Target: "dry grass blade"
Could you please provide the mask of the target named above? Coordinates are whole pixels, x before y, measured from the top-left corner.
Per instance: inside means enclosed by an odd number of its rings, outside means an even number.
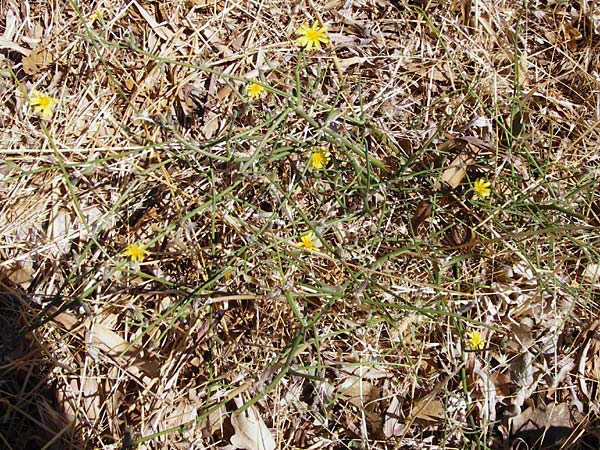
[[[0,330],[0,447],[61,449],[316,448],[518,448],[524,441],[531,449],[551,441],[572,448],[599,448],[597,329],[600,251],[600,150],[598,77],[600,17],[590,2],[431,1],[389,2],[378,0],[285,2],[248,0],[46,2],[5,0],[0,9],[0,304],[3,320]]]

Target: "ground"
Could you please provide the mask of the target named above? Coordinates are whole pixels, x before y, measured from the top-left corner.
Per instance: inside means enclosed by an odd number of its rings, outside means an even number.
[[[451,1],[315,0],[288,2],[241,0],[51,2],[4,0],[0,2],[0,250],[0,447],[10,449],[373,449],[598,448],[599,312],[600,236],[600,5],[593,1]]]

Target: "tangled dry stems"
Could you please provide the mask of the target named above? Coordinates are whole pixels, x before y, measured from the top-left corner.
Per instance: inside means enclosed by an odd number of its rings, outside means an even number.
[[[492,447],[544,440],[543,427],[564,430],[557,442],[572,446],[594,442],[597,417],[596,315],[599,207],[598,192],[598,17],[591,3],[517,2],[389,2],[366,1],[307,3],[206,1],[77,3],[5,2],[0,145],[3,153],[0,215],[4,328],[2,443],[19,449],[15,436],[30,436],[30,446],[64,448],[226,448],[237,433],[232,412],[241,407],[259,414],[280,448]],[[326,23],[331,43],[323,52],[300,53],[293,33],[302,23]],[[34,118],[26,96],[36,87],[60,100],[51,121]],[[307,162],[314,147],[326,146],[332,157],[326,171],[312,170]],[[121,256],[130,243],[144,244],[151,254],[138,264]],[[248,101],[246,87],[249,81],[261,82],[269,92],[258,101]],[[483,351],[468,349],[466,332],[478,329],[487,343]],[[473,191],[474,180],[491,180],[492,196],[482,200]],[[322,246],[307,252],[296,244],[310,230]],[[98,6],[106,12],[92,22],[89,17]]]

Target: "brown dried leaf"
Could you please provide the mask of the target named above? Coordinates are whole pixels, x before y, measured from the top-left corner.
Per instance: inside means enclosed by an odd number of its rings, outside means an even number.
[[[385,421],[383,430],[386,437],[398,437],[403,436],[406,431],[406,425],[402,417],[402,404],[401,404],[398,396],[394,396],[390,402],[385,415]]]
[[[589,263],[585,268],[582,274],[585,281],[589,282],[595,286],[600,286],[600,264],[596,263]]]
[[[78,318],[71,313],[67,311],[54,316],[53,320],[61,324],[69,331],[76,331],[81,337],[85,334],[86,340],[89,344],[90,348],[110,357],[122,367],[131,368],[137,368],[144,372],[148,376],[153,378],[158,376],[160,367],[157,361],[150,358],[141,356],[141,349],[135,345],[130,343],[113,331],[98,322],[90,329],[89,325],[80,324]]]
[[[20,53],[26,57],[24,59],[28,57],[31,53],[31,50],[22,47],[13,41],[0,36],[0,49],[6,49]]]
[[[444,418],[444,406],[440,399],[432,398],[429,394],[427,396],[418,400],[414,405],[412,411],[412,418],[417,421],[429,423],[438,423]]]
[[[411,220],[411,226],[414,233],[416,234],[420,225],[424,223],[431,216],[432,210],[431,204],[425,201],[419,203]]]
[[[553,443],[568,436],[573,428],[573,424],[569,407],[567,403],[562,403],[558,404],[542,405],[538,407],[529,407],[519,415],[510,420],[511,428],[513,437],[523,439],[530,443]]]
[[[93,421],[102,415],[102,404],[99,389],[100,388],[95,377],[87,377],[73,378],[64,386],[59,386],[56,390],[56,401],[65,415],[70,421],[74,421],[83,413],[87,420]]]
[[[264,422],[255,407],[251,407],[242,412],[235,412],[231,417],[231,423],[236,433],[231,438],[231,444],[236,448],[250,450],[273,450],[277,447],[275,441],[271,432]],[[244,403],[238,396],[235,400],[236,405],[240,408]]]
[[[350,376],[337,388],[340,397],[348,401],[355,406],[359,408],[364,408],[364,405],[371,400],[371,393],[374,388],[372,383],[366,381],[354,376]]]
[[[458,154],[447,169],[443,173],[441,177],[441,181],[447,183],[450,187],[454,189],[461,183],[465,176],[467,168],[474,160],[481,150],[493,150],[493,147],[484,141],[475,137],[467,136],[449,140],[440,146],[440,151],[458,150]]]
[[[433,81],[442,82],[453,82],[454,78],[454,74],[451,65],[446,62],[438,62],[434,65],[416,61],[414,62],[407,62],[407,64],[403,66],[403,69],[413,74],[415,74]]]
[[[464,153],[461,153],[455,158],[447,169],[442,173],[441,181],[447,183],[450,187],[454,189],[460,185],[466,174],[466,170],[467,166],[473,162],[473,158],[469,155]]]
[[[595,320],[584,334],[586,341],[582,351],[582,360],[585,364],[585,378],[599,382],[600,380],[600,320]]]
[[[54,60],[54,59],[49,51],[41,45],[38,45],[28,56],[24,56],[22,60],[23,69],[26,74],[31,75],[39,72],[47,68]]]

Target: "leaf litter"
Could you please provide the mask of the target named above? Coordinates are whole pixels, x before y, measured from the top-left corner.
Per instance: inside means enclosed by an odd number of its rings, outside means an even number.
[[[598,148],[597,12],[586,6],[556,2],[362,2],[155,2],[68,3],[49,10],[44,2],[6,2],[5,30],[0,41],[0,198],[1,303],[13,312],[3,329],[8,349],[0,370],[7,394],[1,436],[12,447],[52,443],[58,448],[398,448],[513,448],[558,445],[569,449],[597,444],[598,335]],[[304,23],[327,27],[330,42],[311,53],[298,50],[295,31]],[[28,113],[25,95],[35,88],[60,100],[60,105],[44,123]],[[120,255],[129,242],[146,242],[151,256],[133,266]],[[324,170],[306,171],[311,148],[332,149]],[[316,252],[304,252],[294,244],[309,230],[323,244]],[[494,180],[485,203],[471,194],[474,180]],[[269,87],[257,101],[246,98],[246,85],[254,79]],[[466,345],[471,329],[482,333],[482,349]],[[104,14],[85,22],[101,6]],[[15,443],[13,435],[32,436]]]

